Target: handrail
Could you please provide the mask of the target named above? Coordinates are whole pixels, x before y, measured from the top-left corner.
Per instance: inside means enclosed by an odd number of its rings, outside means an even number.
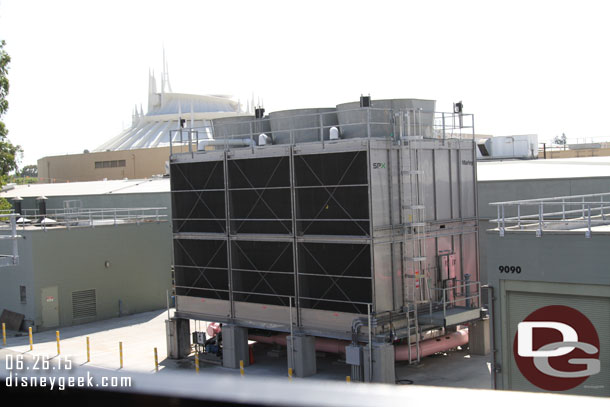
[[[160,222],[169,216],[161,212],[168,210],[166,207],[150,207],[148,208],[102,208],[70,210],[48,210],[44,216],[36,209],[25,210],[22,215],[18,214],[3,214],[0,211],[0,218],[10,216],[14,218],[20,217],[15,221],[23,230],[27,227],[39,227],[45,231],[50,227],[55,227],[62,226],[68,228],[97,227],[95,226],[126,224],[133,223]],[[8,225],[0,223],[0,231],[6,230]],[[37,218],[35,221],[27,218]]]
[[[605,212],[610,208],[610,193],[587,194],[522,200],[489,203],[497,208],[497,215],[496,219],[490,219],[490,223],[496,223],[499,231],[500,236],[504,236],[505,229],[515,227],[521,230],[528,226],[537,225],[536,236],[541,238],[543,230],[551,228],[565,230],[586,227],[585,237],[591,238],[591,226],[610,224]],[[537,212],[522,214],[522,208],[537,207]],[[507,210],[516,208],[516,216],[506,214]],[[562,210],[555,210],[559,206]],[[548,210],[545,212],[545,205]],[[608,197],[605,202],[604,197]],[[570,209],[575,207],[579,209]]]

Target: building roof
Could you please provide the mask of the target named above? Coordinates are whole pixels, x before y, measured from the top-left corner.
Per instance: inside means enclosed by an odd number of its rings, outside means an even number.
[[[477,164],[478,181],[499,181],[574,178],[610,177],[610,157],[588,157],[584,158],[552,159],[546,160],[514,160],[479,162]],[[78,182],[43,184],[15,185],[12,189],[0,192],[0,197],[9,198],[15,197],[62,196],[142,193],[161,193],[170,191],[170,185],[169,178],[154,178],[150,179],[136,179]]]
[[[43,184],[16,185],[11,189],[0,191],[0,197],[10,199],[17,196],[22,198],[44,196],[48,197],[59,196],[70,196],[120,194],[151,193],[156,193],[169,192],[170,188],[169,178],[153,178],[149,179],[117,180],[80,182]]]
[[[610,177],[610,157],[579,157],[581,158],[523,160],[481,161],[477,162],[477,169],[478,181],[500,181],[523,180],[546,179],[579,178],[606,177]]]

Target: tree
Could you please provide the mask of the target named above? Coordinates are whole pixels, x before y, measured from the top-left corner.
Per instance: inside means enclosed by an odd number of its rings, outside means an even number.
[[[8,102],[6,98],[9,92],[9,84],[7,76],[8,74],[8,65],[10,62],[10,56],[4,51],[5,41],[0,39],[0,119],[8,109]],[[7,137],[8,131],[2,121],[0,121],[0,139],[3,140]]]
[[[567,137],[566,136],[563,132],[561,136],[557,136],[553,139],[553,143],[559,145],[566,145],[567,141]]]
[[[37,165],[28,165],[24,167],[23,167],[19,174],[17,175],[20,177],[30,177],[34,178],[38,177],[38,174]]]
[[[18,164],[19,156],[23,151],[19,145],[13,145],[7,138],[8,130],[2,121],[2,117],[8,109],[8,103],[7,98],[9,91],[8,70],[11,59],[4,49],[5,44],[5,40],[0,40],[0,176],[3,182],[10,172],[17,170]]]

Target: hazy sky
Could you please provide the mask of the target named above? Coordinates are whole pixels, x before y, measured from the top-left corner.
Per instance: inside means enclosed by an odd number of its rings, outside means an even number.
[[[321,107],[356,100],[362,92],[374,98],[424,98],[437,100],[437,111],[451,111],[453,102],[463,99],[465,111],[475,114],[477,133],[499,135],[537,133],[542,141],[564,133],[570,138],[610,137],[610,129],[600,125],[610,108],[610,2],[606,1],[379,1],[196,1],[48,1],[0,0],[0,39],[7,40],[6,51],[11,55],[9,109],[4,119],[9,129],[9,139],[25,148],[23,166],[44,156],[79,152],[96,147],[129,125],[134,104],[147,104],[148,69],[161,70],[163,45],[167,54],[172,87],[175,92],[231,94],[244,100],[253,93],[263,99],[267,111],[306,107]]]

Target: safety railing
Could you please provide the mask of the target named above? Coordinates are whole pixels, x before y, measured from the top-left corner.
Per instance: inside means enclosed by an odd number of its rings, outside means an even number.
[[[438,298],[438,300],[430,302],[429,309],[430,314],[436,311],[442,310],[443,318],[446,318],[448,310],[458,307],[472,308],[480,303],[481,293],[481,285],[480,281],[475,281],[468,279],[462,280],[453,280],[452,284],[446,287],[440,288],[430,288],[431,294],[431,298]]]
[[[592,227],[610,224],[610,193],[578,195],[489,203],[497,208],[497,218],[489,221],[496,224],[500,236],[504,236],[506,230],[535,230],[537,237],[541,237],[544,230],[564,230],[585,229],[585,237],[590,239]]]
[[[394,110],[395,109],[365,108],[310,114],[297,114],[274,119],[268,117],[247,121],[239,120],[222,122],[222,129],[215,129],[213,124],[200,127],[170,130],[170,155],[204,151],[211,145],[214,149],[247,148],[254,148],[261,145],[259,137],[264,134],[269,144],[277,144],[275,138],[281,137],[279,144],[293,144],[307,142],[318,142],[323,144],[335,140],[331,135],[331,129],[336,128],[336,137],[340,139],[347,133],[357,133],[357,136],[352,135],[348,138],[369,138],[384,134],[386,138],[394,141],[407,140],[416,138],[455,139],[474,139],[474,116],[470,114],[424,111],[420,109]],[[284,123],[291,121],[299,121],[304,124],[294,128],[271,129],[272,119]],[[349,120],[344,120],[339,124],[336,117],[350,115]],[[230,131],[223,130],[232,126]],[[211,133],[214,139],[208,138]]]
[[[61,227],[72,228],[93,227],[107,225],[114,225],[134,223],[137,224],[148,222],[160,222],[164,220],[168,217],[166,207],[151,207],[147,208],[101,208],[55,209],[47,209],[46,213],[42,214],[36,209],[24,209],[22,214],[14,214],[13,217],[17,226],[22,229],[35,227],[44,230],[51,227]],[[0,231],[8,229],[9,225],[5,222],[0,224]],[[4,216],[0,212],[0,219]]]

